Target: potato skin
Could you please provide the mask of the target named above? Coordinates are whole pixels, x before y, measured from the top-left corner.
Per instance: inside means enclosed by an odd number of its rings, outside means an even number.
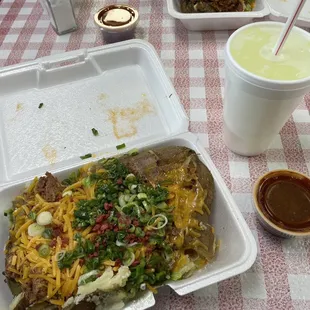
[[[165,173],[172,170],[180,168],[189,157],[192,157],[192,160],[197,166],[196,172],[200,183],[203,188],[207,193],[206,203],[210,210],[214,195],[214,181],[211,173],[207,167],[200,161],[197,154],[192,150],[186,147],[176,146],[166,146],[168,147],[156,148],[157,149],[143,151],[134,156],[127,155],[120,157],[120,161],[131,171],[148,182],[154,185],[164,180]]]
[[[155,148],[157,149],[143,151],[134,156],[126,155],[119,158],[119,159],[130,171],[138,176],[147,183],[155,185],[165,180],[165,174],[169,171],[180,168],[189,157],[196,167],[194,172],[197,177],[200,184],[207,194],[205,201],[206,204],[210,210],[214,196],[214,181],[211,173],[207,167],[201,162],[197,154],[192,150],[186,147],[176,146],[167,146],[169,147]],[[96,306],[94,303],[83,301],[80,303],[72,307],[68,307],[64,310],[95,310]],[[46,302],[30,307],[31,310],[50,310],[59,309],[59,308],[48,303]],[[14,280],[7,278],[8,284],[14,296],[18,295],[21,291],[20,284],[16,283]],[[207,231],[207,233],[201,237],[201,241],[206,245],[213,244],[214,235]],[[208,216],[206,213],[202,216],[197,214],[195,216],[199,221],[208,222]],[[22,310],[26,309],[26,301],[22,300],[15,310]],[[185,243],[189,243],[193,240],[185,240]],[[214,253],[210,253],[210,257],[215,254]]]

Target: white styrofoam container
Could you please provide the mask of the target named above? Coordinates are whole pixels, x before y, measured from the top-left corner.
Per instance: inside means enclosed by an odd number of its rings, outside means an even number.
[[[167,0],[168,13],[173,17],[180,20],[183,24],[188,30],[198,31],[207,30],[217,30],[236,29],[251,22],[256,18],[262,18],[269,14],[270,12],[264,1],[265,0],[256,0],[256,6],[254,10],[250,12],[234,12],[200,13],[182,13],[180,10],[180,0]]]
[[[166,283],[179,294],[183,295],[244,272],[254,263],[257,252],[256,243],[251,232],[220,175],[196,136],[188,132],[188,120],[170,81],[166,75],[153,47],[138,39],[111,45],[42,58],[28,63],[4,68],[0,72],[0,89],[1,99],[0,114],[1,120],[0,135],[2,150],[0,157],[0,200],[1,212],[10,207],[11,201],[35,175],[42,175],[47,170],[55,174],[61,179],[66,177],[71,171],[96,158],[82,161],[79,156],[91,152],[100,158],[124,153],[133,147],[144,148],[151,148],[164,145],[176,145],[189,147],[195,151],[212,172],[215,181],[216,193],[212,209],[211,223],[215,228],[217,237],[222,243],[215,261],[189,278],[181,281]],[[142,101],[153,110],[134,122],[118,120],[118,133],[131,131],[136,127],[136,133],[118,140],[115,136],[115,129],[109,118],[109,110],[117,111],[125,109],[138,107]],[[125,309],[146,309],[155,304],[153,293],[148,292],[129,305]],[[5,283],[0,280],[0,309],[7,309],[12,297]],[[6,218],[0,217],[0,246],[3,248],[8,236],[8,224]],[[127,146],[125,150],[117,151],[115,146],[124,142]],[[0,269],[4,270],[4,253],[0,254]],[[99,131],[99,136],[95,137],[90,130],[94,127]],[[42,108],[38,109],[39,102],[45,103]]]
[[[187,29],[195,31],[212,30],[223,30],[236,29],[247,24],[255,21],[255,19],[267,16],[272,20],[285,22],[290,14],[294,9],[298,0],[256,0],[256,8],[251,12],[233,12],[211,13],[182,13],[180,10],[180,0],[167,0],[168,13],[173,17],[180,20]],[[296,26],[305,27],[310,27],[310,3],[308,0],[305,4],[296,23]]]
[[[269,18],[276,21],[285,22],[295,8],[298,1],[299,0],[290,0],[286,1],[282,0],[266,0],[268,7],[269,5],[270,13]],[[303,27],[310,27],[310,2],[308,1],[307,0],[295,24],[296,26]]]

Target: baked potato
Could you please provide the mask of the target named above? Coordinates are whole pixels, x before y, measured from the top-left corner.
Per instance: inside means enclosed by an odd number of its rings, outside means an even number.
[[[116,158],[102,159],[95,163],[88,163],[61,182],[54,176],[47,172],[45,176],[34,179],[21,195],[14,199],[12,209],[6,213],[12,219],[6,250],[5,275],[12,292],[15,297],[11,305],[11,310],[28,309],[65,309],[84,310],[121,308],[128,301],[147,289],[155,292],[157,287],[169,280],[174,281],[188,277],[214,259],[217,246],[213,227],[209,225],[208,221],[214,196],[214,184],[212,175],[208,169],[199,159],[195,152],[185,147],[171,146],[140,152],[135,152]]]

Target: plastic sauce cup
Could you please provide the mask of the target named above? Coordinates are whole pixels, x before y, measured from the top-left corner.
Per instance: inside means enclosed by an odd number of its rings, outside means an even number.
[[[139,20],[139,15],[138,11],[134,8],[127,5],[121,5],[117,4],[113,5],[107,6],[101,9],[94,15],[94,19],[95,23],[100,29],[102,33],[104,41],[111,43],[131,39],[135,36],[135,30]]]
[[[294,110],[301,102],[305,94],[310,91],[310,75],[299,79],[270,79],[251,72],[238,64],[232,55],[231,48],[232,41],[239,36],[247,29],[265,27],[277,28],[280,32],[284,24],[276,22],[260,22],[244,26],[239,29],[230,36],[225,48],[225,72],[226,76],[224,94],[224,139],[225,143],[230,150],[238,154],[246,156],[251,156],[258,155],[266,151]],[[298,36],[302,36],[310,42],[310,34],[300,28],[294,27],[292,33]],[[249,57],[255,62],[255,57],[250,53]]]

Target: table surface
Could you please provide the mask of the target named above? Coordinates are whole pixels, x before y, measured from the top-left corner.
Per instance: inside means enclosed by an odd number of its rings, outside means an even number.
[[[295,111],[267,152],[257,157],[247,158],[235,155],[225,147],[222,137],[222,115],[223,103],[222,99],[224,74],[223,48],[230,34],[229,31],[206,32],[202,33],[187,31],[180,22],[175,20],[168,15],[165,0],[138,0],[126,1],[121,3],[128,3],[138,8],[141,15],[137,37],[148,41],[154,45],[190,119],[190,131],[198,135],[211,156],[244,216],[258,244],[258,257],[252,268],[243,274],[182,297],[178,296],[167,287],[163,288],[156,297],[156,305],[153,309],[222,309],[246,309],[250,310],[267,309],[287,310],[292,309],[310,309],[310,240],[284,240],[274,237],[262,229],[256,219],[251,204],[251,188],[254,181],[263,173],[276,168],[289,168],[308,174],[310,170],[310,95]],[[93,14],[101,5],[114,3],[112,1],[75,0],[74,4],[79,27],[79,31],[63,36],[57,36],[50,25],[48,16],[44,13],[38,0],[4,0],[0,6],[0,66],[6,66],[48,55],[81,48],[88,48],[104,44],[99,31],[93,24]]]

